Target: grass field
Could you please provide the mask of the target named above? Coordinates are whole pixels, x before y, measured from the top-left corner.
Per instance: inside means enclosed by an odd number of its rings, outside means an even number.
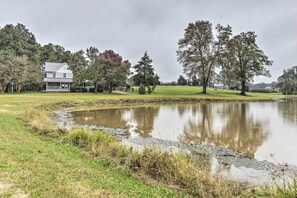
[[[132,176],[127,172],[117,167],[109,166],[106,160],[99,158],[95,160],[87,155],[81,150],[77,148],[66,144],[58,143],[34,133],[25,127],[21,118],[25,108],[31,106],[47,103],[64,102],[78,102],[104,100],[135,99],[162,98],[188,98],[203,99],[226,100],[264,100],[277,99],[283,97],[281,94],[250,94],[246,97],[238,95],[237,92],[209,89],[209,94],[206,95],[198,94],[202,90],[195,87],[158,87],[153,95],[141,95],[133,93],[129,95],[107,94],[77,93],[34,93],[8,94],[0,95],[0,197],[22,196],[41,197],[148,197],[185,197],[186,195],[173,190],[169,190],[157,184],[150,185],[139,179]]]

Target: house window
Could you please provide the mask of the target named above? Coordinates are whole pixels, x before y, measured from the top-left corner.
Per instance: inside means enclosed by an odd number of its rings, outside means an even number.
[[[56,78],[56,73],[54,71],[53,76],[53,78]]]
[[[63,77],[66,78],[66,73],[65,74],[64,72]]]

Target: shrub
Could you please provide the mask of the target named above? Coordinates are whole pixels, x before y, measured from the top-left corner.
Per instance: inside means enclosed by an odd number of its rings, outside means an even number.
[[[275,90],[267,89],[251,89],[250,92],[261,93],[279,93]]]
[[[69,132],[69,140],[74,146],[78,146],[84,148],[88,147],[88,146],[91,142],[91,136],[90,132],[85,129],[74,129]]]
[[[100,93],[101,93],[105,90],[104,89],[102,86],[98,86],[97,88],[97,92]],[[90,87],[89,90],[89,92],[93,92],[94,94],[95,90],[95,87]]]
[[[71,86],[70,88],[70,92],[86,92],[89,90],[85,87],[81,86]]]
[[[138,90],[138,93],[141,94],[145,94],[146,90],[145,92],[145,86],[141,84]]]

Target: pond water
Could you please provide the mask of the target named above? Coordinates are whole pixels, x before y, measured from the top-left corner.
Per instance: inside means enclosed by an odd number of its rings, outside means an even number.
[[[210,144],[222,147],[230,148],[238,152],[243,153],[250,157],[259,160],[264,160],[281,163],[285,162],[290,164],[297,165],[297,98],[291,98],[282,100],[275,102],[256,102],[248,103],[242,102],[230,103],[206,103],[184,104],[166,104],[149,106],[114,109],[109,109],[73,112],[71,117],[76,124],[91,125],[99,125],[111,128],[125,128],[128,136],[132,137],[137,136],[148,137],[152,137],[164,140],[178,141],[186,143],[199,144]]]

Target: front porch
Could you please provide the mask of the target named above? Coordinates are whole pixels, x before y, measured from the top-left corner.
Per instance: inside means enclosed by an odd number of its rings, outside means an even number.
[[[71,83],[67,82],[46,82],[46,86],[45,91],[48,92],[69,92],[70,90]]]

